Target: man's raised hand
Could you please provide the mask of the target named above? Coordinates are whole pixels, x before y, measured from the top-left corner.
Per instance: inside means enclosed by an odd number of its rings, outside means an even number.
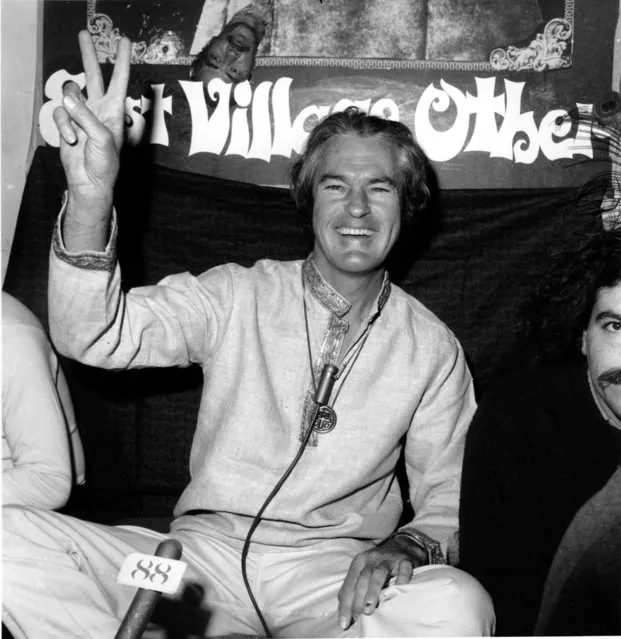
[[[53,116],[60,135],[60,155],[67,181],[68,193],[67,206],[63,226],[63,235],[66,247],[71,253],[87,250],[102,251],[106,245],[112,208],[114,187],[118,174],[124,134],[125,103],[129,78],[131,51],[131,42],[125,36],[118,41],[116,61],[110,83],[106,92],[92,37],[87,31],[80,31],[79,40],[86,83],[86,98],[76,83],[68,81],[63,88],[63,106],[55,109]]]
[[[76,83],[68,81],[63,88],[63,106],[54,110],[54,120],[60,134],[60,153],[67,180],[70,197],[96,201],[102,198],[111,201],[113,188],[118,174],[120,150],[123,145],[125,105],[129,75],[131,52],[131,41],[124,37],[118,41],[115,66],[109,86],[105,92],[101,71],[92,39],[88,31],[80,31],[79,40],[86,81],[86,98]]]

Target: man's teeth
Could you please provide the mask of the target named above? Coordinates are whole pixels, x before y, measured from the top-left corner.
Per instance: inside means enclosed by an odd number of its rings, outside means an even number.
[[[339,228],[338,231],[341,235],[345,235],[368,236],[372,236],[372,231],[368,229],[348,228]]]

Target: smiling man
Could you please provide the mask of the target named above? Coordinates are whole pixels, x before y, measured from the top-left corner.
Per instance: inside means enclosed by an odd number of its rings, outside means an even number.
[[[292,637],[367,636],[481,636],[493,632],[494,615],[489,596],[472,577],[447,564],[457,528],[459,490],[464,439],[475,405],[471,378],[462,349],[451,331],[418,301],[390,282],[385,264],[400,235],[420,217],[429,197],[427,160],[406,126],[351,109],[328,117],[312,130],[305,150],[292,169],[293,194],[299,211],[314,230],[314,247],[307,259],[288,262],[261,259],[251,269],[228,263],[198,275],[172,274],[156,285],[123,291],[115,249],[118,229],[112,206],[123,128],[123,110],[129,63],[129,42],[122,39],[113,78],[105,94],[89,34],[79,35],[90,96],[85,101],[76,85],[66,84],[64,106],[55,113],[69,192],[54,233],[49,282],[50,324],[55,345],[64,353],[90,365],[108,368],[202,365],[204,385],[190,462],[191,480],[177,503],[169,536],[182,543],[187,567],[183,583],[201,593],[202,627],[192,628],[192,635],[257,634]],[[105,526],[33,510],[4,509],[4,622],[17,637],[64,636],[113,636],[133,597],[133,589],[116,583],[116,572],[129,552],[152,552],[163,535],[145,529]],[[397,529],[404,508],[395,470],[403,453],[415,517]]]
[[[513,636],[534,634],[575,635],[621,634],[621,610],[618,606],[621,568],[621,475],[617,469],[621,463],[621,227],[611,231],[597,230],[586,233],[560,249],[528,308],[531,339],[538,349],[539,360],[534,367],[510,376],[483,397],[467,436],[460,518],[461,566],[480,579],[492,596],[496,609],[498,634]],[[614,533],[614,543],[602,543]],[[591,554],[598,547],[600,555]]]
[[[621,272],[619,272],[617,281],[611,286],[604,286],[598,290],[595,302],[588,325],[583,334],[581,350],[589,365],[589,379],[594,391],[594,398],[605,416],[612,422],[621,420]]]

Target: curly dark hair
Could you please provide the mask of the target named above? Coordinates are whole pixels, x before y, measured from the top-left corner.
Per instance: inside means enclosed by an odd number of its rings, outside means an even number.
[[[607,231],[600,226],[575,235],[566,244],[551,253],[552,263],[524,310],[525,331],[538,350],[538,358],[547,361],[573,360],[581,358],[581,335],[588,325],[598,291],[602,288],[611,287],[621,283],[621,225]]]
[[[320,121],[312,130],[308,138],[303,152],[290,168],[290,177],[293,197],[299,214],[305,226],[310,227],[312,220],[314,201],[313,187],[316,174],[322,161],[325,148],[335,135],[355,134],[361,137],[379,137],[396,148],[400,171],[396,179],[400,198],[402,227],[407,229],[411,228],[425,209],[430,199],[430,167],[427,157],[414,139],[408,127],[401,123],[376,116],[369,115],[356,107],[352,106],[343,111],[332,114]]]

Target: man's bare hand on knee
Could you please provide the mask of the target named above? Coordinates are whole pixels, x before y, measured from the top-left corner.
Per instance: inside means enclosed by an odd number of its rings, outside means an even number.
[[[427,552],[406,537],[391,537],[375,548],[358,554],[354,559],[338,595],[339,603],[338,612],[339,624],[344,631],[363,614],[370,615],[378,605],[380,593],[390,579],[395,578],[395,586],[410,583],[414,568],[425,564],[427,560]]]

